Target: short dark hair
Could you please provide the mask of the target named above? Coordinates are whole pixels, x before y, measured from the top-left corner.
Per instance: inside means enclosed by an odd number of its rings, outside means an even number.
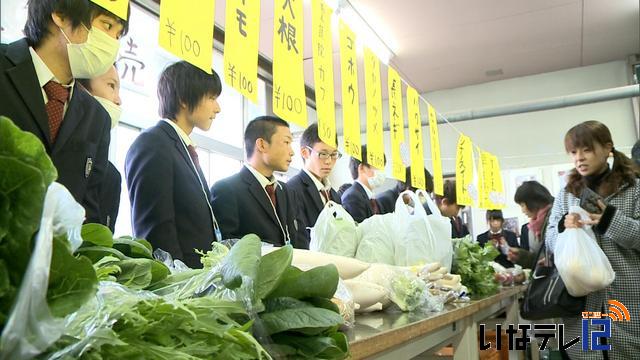
[[[273,135],[277,130],[277,126],[283,126],[289,128],[289,124],[281,118],[274,116],[259,116],[249,122],[245,130],[244,135],[245,150],[247,158],[250,158],[253,154],[255,150],[255,143],[258,138],[261,138],[270,143]]]
[[[344,183],[339,187],[338,191],[337,191],[340,196],[342,196],[346,190],[350,188],[353,184],[351,183]]]
[[[63,16],[68,17],[74,29],[83,24],[88,28],[91,28],[91,23],[93,19],[100,15],[106,15],[117,19],[123,26],[122,34],[124,37],[128,31],[130,11],[130,4],[127,13],[127,20],[121,19],[114,14],[89,0],[28,0],[28,16],[23,30],[29,46],[38,46],[46,36],[50,34],[49,29],[49,25],[52,21],[51,15],[54,13],[59,13]]]
[[[496,220],[500,220],[504,222],[504,219],[503,214],[501,210],[487,210],[486,215],[486,219],[487,221]]]
[[[411,166],[405,168],[405,182],[397,181],[396,187],[396,191],[400,193],[407,190],[416,191],[417,187],[413,185],[411,179],[412,179],[411,174]],[[434,189],[434,185],[433,178],[429,171],[424,167],[425,185],[425,192],[432,193]]]
[[[185,61],[180,61],[170,65],[163,70],[158,83],[157,92],[159,103],[159,114],[162,118],[175,119],[180,109],[181,104],[186,105],[189,111],[193,111],[199,104],[204,97],[208,95],[216,97],[220,95],[222,87],[220,78],[216,72],[212,70],[212,74],[208,74],[204,71]]]
[[[640,140],[633,145],[631,153],[632,157],[632,158],[639,166],[640,164]]]
[[[358,168],[360,164],[362,164],[366,166],[369,166],[367,162],[367,146],[366,144],[361,146],[361,159],[363,160],[359,160],[354,157],[350,157],[349,168],[350,172],[354,180],[358,178]]]
[[[529,210],[533,212],[536,212],[553,203],[554,199],[546,187],[536,181],[525,181],[517,189],[514,196],[514,202],[519,204],[524,203]]]
[[[443,185],[443,195],[435,195],[436,202],[440,205],[444,198],[451,205],[455,204],[463,208],[465,207],[457,204],[456,185],[456,180],[446,180]]]

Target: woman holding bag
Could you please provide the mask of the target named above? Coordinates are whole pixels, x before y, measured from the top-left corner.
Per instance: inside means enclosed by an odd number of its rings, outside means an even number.
[[[603,124],[597,121],[588,121],[572,127],[565,136],[565,147],[572,159],[575,167],[568,176],[566,187],[559,192],[552,208],[546,235],[546,244],[549,250],[553,250],[559,235],[568,228],[579,228],[590,224],[597,238],[598,244],[607,257],[615,273],[615,280],[607,288],[587,294],[584,312],[599,312],[604,314],[609,312],[609,300],[616,300],[624,304],[631,313],[631,321],[611,321],[611,337],[600,341],[612,346],[610,351],[582,351],[581,342],[568,349],[567,354],[572,359],[630,359],[635,357],[640,346],[640,324],[639,320],[640,300],[640,290],[636,287],[640,280],[640,184],[639,175],[631,160],[622,153],[616,150],[609,129]],[[565,343],[582,335],[582,319],[579,313],[574,316],[562,318],[565,325]],[[578,215],[567,213],[572,205],[579,205],[589,212],[589,220],[582,221]],[[607,159],[613,153],[613,167],[609,167]],[[599,327],[591,326],[589,333]],[[590,340],[581,338],[582,342]]]

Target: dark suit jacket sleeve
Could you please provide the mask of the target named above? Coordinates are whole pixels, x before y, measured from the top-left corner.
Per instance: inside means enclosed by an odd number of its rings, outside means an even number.
[[[221,231],[223,240],[224,239],[242,238],[242,234],[240,234],[240,217],[242,214],[238,214],[238,205],[235,193],[236,189],[232,189],[228,181],[242,181],[237,177],[232,177],[216,182],[211,189],[211,197],[210,202]],[[245,221],[252,221],[250,220],[245,218]]]
[[[292,191],[294,187],[289,187],[290,198],[293,202],[295,210],[296,226],[297,226],[296,237],[296,242],[293,247],[304,249],[309,249],[310,241],[310,232],[307,228],[310,222],[307,216],[305,209],[305,205],[303,199],[304,194],[300,192],[296,191]]]
[[[287,184],[281,183],[287,195],[287,216],[286,220],[291,244],[294,248],[308,249],[309,245],[307,235],[303,232],[306,226],[303,221],[300,220],[301,216],[300,208],[298,199],[294,192],[287,188]]]
[[[507,244],[511,247],[519,247],[519,245],[517,239],[517,235],[513,232],[509,231],[505,231],[505,238],[507,242]]]
[[[101,131],[103,135],[98,146],[96,157],[93,161],[95,162],[92,166],[92,172],[88,180],[87,188],[84,199],[81,202],[86,211],[86,223],[98,223],[105,224],[106,215],[103,212],[101,201],[101,191],[105,181],[108,164],[108,155],[110,139],[110,121],[107,117],[104,121],[99,121],[102,125]],[[108,115],[102,108],[96,115]],[[76,87],[73,91],[85,91]],[[79,93],[73,96],[80,96]]]
[[[342,205],[352,217],[356,222],[360,223],[364,221],[367,217],[367,204],[362,201],[358,197],[354,196],[351,192],[346,192],[345,195],[349,195],[342,198]]]
[[[159,248],[170,253],[175,258],[184,259],[183,254],[179,244],[175,217],[173,173],[173,162],[166,148],[159,147],[151,136],[143,133],[131,147],[126,158],[126,177],[132,209],[132,218],[134,233],[136,237],[144,238],[151,242],[154,248]]]
[[[485,231],[485,233],[479,234],[477,237],[477,242],[482,246],[484,246],[485,242],[486,244],[488,240],[488,235]]]

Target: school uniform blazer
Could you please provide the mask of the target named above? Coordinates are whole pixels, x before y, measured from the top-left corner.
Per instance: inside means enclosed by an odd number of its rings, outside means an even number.
[[[70,99],[55,143],[51,142],[47,115],[42,92],[26,40],[22,39],[12,43],[0,45],[0,115],[8,117],[21,129],[34,134],[43,144],[58,172],[58,182],[65,186],[86,211],[86,222],[104,223],[100,211],[99,195],[108,162],[108,148],[110,140],[110,118],[105,109],[76,82]]]
[[[276,187],[276,209],[278,216],[273,212],[273,207],[267,194],[250,170],[243,166],[240,172],[217,182],[212,186],[210,199],[213,210],[220,227],[223,239],[238,239],[248,234],[256,234],[262,241],[279,246],[284,245],[288,236],[292,245],[297,248],[304,248],[304,243],[297,242],[297,209],[292,195],[288,191],[286,184],[281,182]]]
[[[292,194],[298,209],[298,242],[304,248],[308,249],[310,240],[310,231],[306,228],[314,226],[320,213],[324,209],[324,204],[319,191],[313,179],[302,169],[298,174],[294,176],[286,183],[288,189]],[[329,194],[330,200],[341,205],[341,200],[336,190],[330,189]]]
[[[159,248],[170,253],[174,259],[179,259],[192,268],[202,268],[199,255],[195,253],[195,249],[208,250],[215,239],[215,232],[210,208],[208,202],[209,192],[204,175],[193,168],[189,155],[174,128],[163,120],[139,135],[131,146],[126,156],[125,165],[125,174],[131,205],[132,226],[136,237],[147,239],[154,248]]]
[[[400,194],[394,189],[390,189],[381,193],[375,197],[376,200],[380,209],[381,214],[393,213],[395,210],[395,205],[398,198]]]
[[[114,231],[116,220],[118,214],[120,201],[122,177],[120,173],[112,163],[108,162],[103,185],[100,194],[101,214],[103,217],[102,223],[109,227],[112,232]]]
[[[515,233],[507,230],[502,230],[502,235],[505,239],[509,247],[520,247],[517,241],[517,237]],[[498,263],[507,268],[514,267],[514,264],[509,260],[505,254],[500,253],[495,259],[494,261]],[[489,230],[477,236],[477,240],[480,245],[483,246],[489,241]]]
[[[359,223],[374,215],[374,212],[371,206],[370,201],[365,190],[359,182],[354,181],[353,185],[345,191],[341,198],[343,207],[347,210],[354,220]]]

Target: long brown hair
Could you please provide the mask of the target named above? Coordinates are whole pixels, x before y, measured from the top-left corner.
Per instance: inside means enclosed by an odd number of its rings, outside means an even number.
[[[569,152],[577,148],[583,148],[594,149],[595,143],[605,146],[611,143],[614,160],[611,172],[605,177],[597,190],[598,194],[604,197],[608,197],[617,191],[624,185],[633,186],[637,178],[640,174],[633,161],[620,151],[615,150],[610,130],[602,123],[598,121],[592,120],[577,125],[570,129],[565,136],[564,142],[566,151]],[[578,198],[586,185],[585,179],[578,173],[576,169],[573,169],[568,176],[566,190]]]

